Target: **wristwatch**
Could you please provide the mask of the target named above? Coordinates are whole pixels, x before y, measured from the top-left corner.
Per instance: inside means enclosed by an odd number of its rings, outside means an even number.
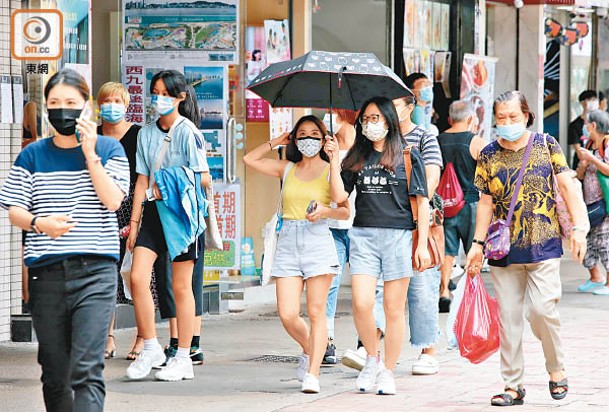
[[[35,215],[31,221],[30,226],[32,230],[33,231],[38,234],[40,234],[41,233],[39,229],[37,228],[36,223],[36,222],[39,217]]]
[[[472,239],[472,243],[479,244],[477,245],[485,246],[485,242],[481,240],[476,239]]]

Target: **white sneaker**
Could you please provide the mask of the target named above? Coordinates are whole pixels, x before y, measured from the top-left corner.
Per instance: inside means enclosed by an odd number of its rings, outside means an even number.
[[[155,379],[162,381],[173,381],[190,380],[194,379],[194,374],[192,362],[189,358],[185,358],[175,357],[170,359],[166,366],[155,374]]]
[[[304,378],[308,371],[309,367],[309,356],[304,353],[300,355],[299,360],[297,371],[297,377],[298,381],[303,382]]]
[[[396,395],[396,387],[393,372],[386,368],[382,367],[378,375],[377,392],[378,395]]]
[[[430,375],[438,373],[439,369],[439,363],[434,357],[427,354],[421,354],[418,359],[418,360],[413,363],[412,368],[412,375]]]
[[[364,392],[372,390],[376,384],[379,372],[379,356],[372,356],[368,355],[366,359],[365,365],[359,374],[356,381],[356,389],[362,392]]]
[[[343,365],[360,371],[362,370],[365,364],[367,355],[365,347],[362,346],[356,351],[348,349],[344,353],[341,361]]]
[[[157,367],[165,362],[165,355],[161,347],[159,345],[157,350],[142,350],[138,357],[128,366],[126,373],[126,377],[131,380],[137,380],[145,378],[150,372],[153,367]]]
[[[306,373],[302,382],[301,389],[302,393],[311,393],[315,394],[320,392],[320,386],[319,379],[313,375],[309,373]]]

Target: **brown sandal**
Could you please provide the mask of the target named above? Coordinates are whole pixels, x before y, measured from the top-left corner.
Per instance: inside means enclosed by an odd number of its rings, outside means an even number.
[[[115,348],[112,350],[111,351],[105,350],[104,354],[104,358],[107,359],[114,358],[116,354],[116,348],[115,337],[109,333],[108,338],[112,338],[114,345]]]
[[[137,334],[136,339],[130,352],[127,354],[125,359],[133,361],[136,360],[139,355],[141,351],[142,350],[138,351],[135,349],[138,344],[138,340],[143,340],[143,338]]]

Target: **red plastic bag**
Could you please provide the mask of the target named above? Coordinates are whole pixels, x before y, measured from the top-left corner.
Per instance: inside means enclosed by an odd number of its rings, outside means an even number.
[[[464,194],[452,163],[448,163],[443,172],[436,191],[442,198],[443,202],[443,206],[444,216],[449,218],[457,215],[465,205]]]
[[[499,349],[499,341],[500,322],[498,304],[495,298],[489,295],[480,276],[472,278],[464,274],[467,278],[464,294],[456,318],[455,331],[461,355],[475,364],[482,362]]]

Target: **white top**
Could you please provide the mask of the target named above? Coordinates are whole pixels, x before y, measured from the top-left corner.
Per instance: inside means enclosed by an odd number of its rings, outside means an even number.
[[[349,196],[350,212],[350,216],[348,220],[339,220],[329,219],[329,227],[335,229],[351,229],[355,215],[355,200],[356,192],[354,189]],[[348,150],[339,150],[339,157],[341,164],[347,154]],[[336,208],[338,206],[334,203],[330,203],[332,208]]]

